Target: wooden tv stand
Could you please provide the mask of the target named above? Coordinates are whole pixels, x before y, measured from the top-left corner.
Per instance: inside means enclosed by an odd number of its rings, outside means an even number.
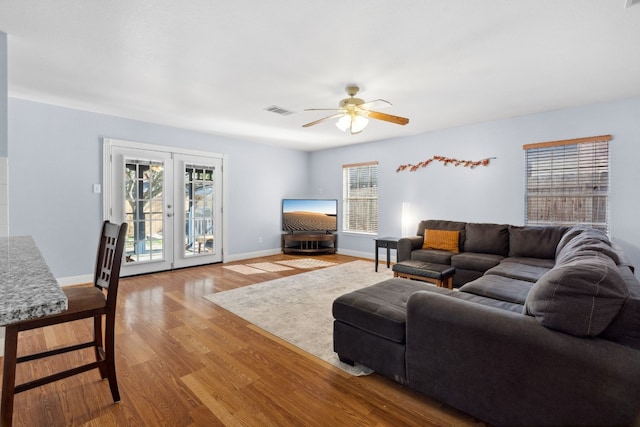
[[[283,253],[302,253],[309,254],[336,253],[337,249],[337,235],[332,233],[286,233],[282,235],[281,245]]]

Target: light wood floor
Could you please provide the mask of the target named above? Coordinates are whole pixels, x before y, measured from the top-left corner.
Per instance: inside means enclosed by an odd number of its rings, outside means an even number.
[[[204,295],[303,272],[299,269],[284,272],[247,275],[231,272],[221,264],[121,279],[116,337],[118,379],[122,401],[113,405],[107,382],[100,380],[97,370],[16,395],[13,426],[215,426],[219,425],[260,426],[352,426],[408,426],[482,425],[469,417],[376,374],[365,377],[353,377],[319,359],[265,332],[204,299]],[[79,334],[90,336],[90,323],[82,321],[70,326],[57,327],[20,334],[19,353],[60,346]],[[78,357],[59,356],[18,366],[18,382],[50,372],[78,361]],[[352,257],[340,255],[323,255],[316,258],[340,263],[352,261]],[[241,262],[259,262],[296,258],[289,255],[278,255]],[[94,357],[88,349],[84,358]]]

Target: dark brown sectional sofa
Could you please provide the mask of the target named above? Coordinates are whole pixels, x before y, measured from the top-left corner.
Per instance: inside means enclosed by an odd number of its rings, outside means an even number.
[[[430,220],[419,223],[418,236],[399,240],[398,261],[409,259],[456,266],[455,290],[437,288],[426,283],[396,278],[339,297],[334,303],[334,349],[343,361],[361,363],[393,379],[494,425],[628,425],[640,422],[640,283],[620,250],[616,250],[603,232],[577,227],[518,227],[507,225]],[[460,230],[459,253],[421,248],[424,229]]]
[[[447,264],[455,267],[454,286],[458,287],[466,283],[479,278],[488,270],[499,265],[506,258],[515,262],[519,260],[543,268],[551,268],[554,264],[556,245],[569,227],[546,227],[542,228],[513,226],[505,224],[486,224],[439,220],[424,220],[419,223],[416,236],[402,239],[398,242],[397,257],[398,262],[410,259],[441,264]],[[446,251],[422,249],[424,232],[427,229],[459,231],[459,254]]]

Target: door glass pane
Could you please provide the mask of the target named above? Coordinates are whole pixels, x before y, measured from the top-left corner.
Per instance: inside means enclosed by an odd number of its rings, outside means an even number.
[[[142,160],[134,160],[126,159],[125,164],[125,217],[128,224],[128,233],[125,246],[126,262],[146,262],[164,259],[164,240],[163,236],[164,202],[163,196],[164,182],[164,166],[162,162]]]
[[[214,234],[214,195],[215,189],[214,174],[215,168],[187,164],[184,171],[185,177],[185,185],[184,190],[185,204],[184,244],[185,250],[184,255],[188,257],[215,253]]]

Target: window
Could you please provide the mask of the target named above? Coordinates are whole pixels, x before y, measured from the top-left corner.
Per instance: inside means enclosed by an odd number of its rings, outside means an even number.
[[[609,151],[608,146],[611,135],[525,145],[526,160],[525,225],[570,225],[581,224],[606,231],[608,227]]]
[[[377,180],[378,162],[367,162],[369,163],[352,164],[343,166],[343,231],[349,232],[372,233],[377,233],[378,225],[378,184]]]

